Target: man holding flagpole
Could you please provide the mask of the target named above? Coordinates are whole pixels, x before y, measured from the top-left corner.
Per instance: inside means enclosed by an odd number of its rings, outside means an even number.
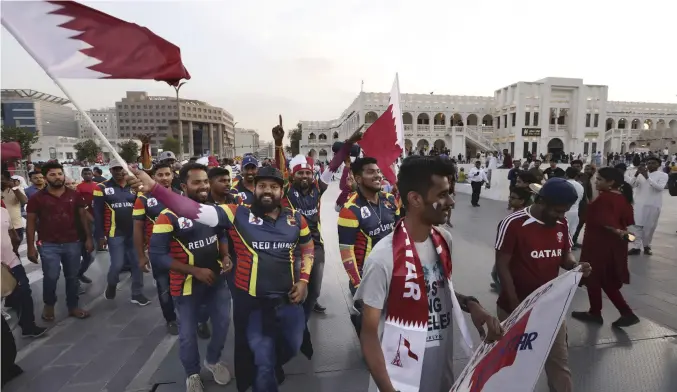
[[[481,337],[493,340],[500,338],[503,332],[500,322],[483,308],[476,298],[462,295],[454,291],[452,282],[451,235],[435,226],[445,223],[453,202],[450,192],[448,177],[453,171],[452,164],[437,157],[413,156],[404,160],[398,175],[398,184],[404,205],[408,211],[407,216],[396,224],[394,231],[376,245],[366,260],[362,280],[354,299],[363,301],[363,315],[360,339],[363,353],[372,377],[368,392],[447,392],[453,384],[453,320],[457,323],[461,332],[463,346],[469,354],[473,343],[460,310],[469,314]]]

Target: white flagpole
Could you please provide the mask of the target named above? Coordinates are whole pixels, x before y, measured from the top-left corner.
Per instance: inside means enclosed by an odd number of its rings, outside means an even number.
[[[115,159],[120,162],[125,170],[130,176],[134,177],[127,164],[89,116],[72,97],[68,91],[43,63],[34,51],[26,44],[21,36],[14,30],[10,24],[6,23],[4,19],[1,20],[2,24],[13,36],[17,41],[40,66],[61,90],[75,107],[82,114],[99,138],[110,151]]]

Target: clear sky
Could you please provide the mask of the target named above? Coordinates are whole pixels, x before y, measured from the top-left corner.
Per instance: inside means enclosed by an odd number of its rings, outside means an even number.
[[[83,3],[119,18],[145,26],[182,49],[183,60],[193,78],[182,88],[182,97],[203,100],[232,112],[238,127],[258,129],[262,139],[271,139],[269,132],[281,112],[288,128],[299,120],[329,120],[338,117],[359,92],[362,79],[365,91],[388,92],[395,73],[399,71],[401,92],[492,96],[494,90],[519,81],[534,81],[548,76],[583,78],[585,83],[608,85],[610,100],[665,102],[677,102],[677,35],[673,18],[677,13],[677,1],[651,0],[616,2],[609,0],[569,0],[562,2],[535,0],[494,0],[450,1],[435,0],[249,1],[87,1]],[[64,96],[3,27],[1,41],[1,88],[26,88]],[[85,108],[111,107],[128,90],[145,90],[154,95],[173,95],[173,89],[162,83],[149,81],[67,80],[65,85]]]

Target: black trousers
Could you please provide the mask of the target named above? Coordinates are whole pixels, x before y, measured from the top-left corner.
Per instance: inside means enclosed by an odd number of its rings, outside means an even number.
[[[471,198],[471,203],[473,206],[478,204],[480,196],[482,185],[484,183],[477,181],[479,182],[471,182],[472,193]]]
[[[19,316],[19,325],[23,331],[31,328],[35,326],[34,306],[32,297],[32,293],[29,280],[26,274],[25,268],[20,264],[11,269],[12,274],[17,282],[17,286],[13,292],[6,298],[6,305],[15,310]]]
[[[2,332],[1,337],[2,341],[1,350],[1,382],[2,386],[23,372],[19,366],[15,364],[15,361],[17,354],[16,344],[11,330],[7,322],[4,317],[0,316],[2,326]]]

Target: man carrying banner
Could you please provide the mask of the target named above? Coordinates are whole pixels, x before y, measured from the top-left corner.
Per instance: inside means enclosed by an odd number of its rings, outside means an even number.
[[[482,338],[487,335],[483,326],[487,325],[489,341],[497,339],[503,334],[500,322],[483,308],[477,299],[456,293],[452,286],[451,235],[435,226],[444,223],[452,205],[448,177],[453,171],[452,164],[437,157],[413,156],[404,160],[398,175],[398,184],[404,205],[408,210],[407,216],[398,222],[393,232],[384,238],[375,246],[365,262],[364,275],[355,297],[364,303],[362,327],[360,338],[363,353],[372,377],[369,391],[393,392],[397,391],[448,392],[453,383],[453,363],[452,314],[462,333],[466,348],[470,350],[471,342],[461,310],[469,313]]]
[[[510,314],[528,296],[544,284],[558,277],[559,269],[572,270],[578,266],[571,252],[572,243],[564,215],[578,199],[575,188],[564,178],[552,178],[545,183],[539,191],[534,205],[509,215],[499,223],[495,245],[496,253],[496,266],[501,284],[501,290],[497,303],[497,315],[500,320],[505,320]],[[563,322],[553,343],[545,364],[550,390],[554,392],[569,392],[573,390],[571,374],[568,363],[567,332],[566,326]],[[588,263],[580,263],[584,278],[590,274],[591,268]]]

